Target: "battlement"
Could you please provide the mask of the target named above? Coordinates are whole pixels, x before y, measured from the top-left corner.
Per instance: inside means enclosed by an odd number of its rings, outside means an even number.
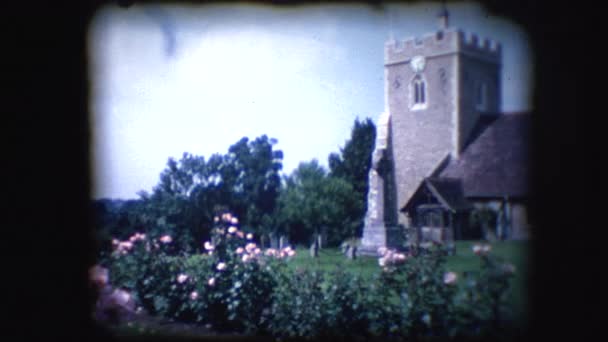
[[[487,55],[489,57],[500,57],[502,50],[501,44],[494,40],[486,38],[482,39],[475,34],[472,33],[468,34],[462,31],[459,31],[460,39],[459,38],[461,50],[476,53]]]
[[[426,34],[420,37],[410,37],[404,40],[389,40],[385,45],[385,64],[390,64],[402,62],[406,62],[412,57],[416,55],[422,55],[428,57],[445,54],[456,53],[463,53],[472,55],[481,58],[499,62],[502,52],[502,48],[501,44],[494,40],[488,39],[480,39],[476,34],[467,34],[460,30],[440,30],[433,33]]]

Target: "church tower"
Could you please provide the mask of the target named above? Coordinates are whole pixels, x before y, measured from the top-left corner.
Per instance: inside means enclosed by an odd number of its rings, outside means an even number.
[[[500,108],[500,87],[501,45],[488,39],[480,39],[474,34],[466,34],[461,30],[449,27],[449,15],[444,6],[438,14],[438,29],[434,32],[402,41],[390,40],[385,45],[385,101],[384,126],[378,128],[387,130],[385,147],[377,142],[374,158],[383,155],[386,159],[384,163],[375,162],[370,175],[370,193],[368,197],[368,206],[361,251],[388,245],[387,227],[408,224],[407,219],[398,213],[426,177],[432,176],[450,158],[458,158],[465,146],[479,118],[484,115],[498,115]],[[378,172],[377,165],[383,165],[384,174]],[[372,183],[383,185],[374,189]]]

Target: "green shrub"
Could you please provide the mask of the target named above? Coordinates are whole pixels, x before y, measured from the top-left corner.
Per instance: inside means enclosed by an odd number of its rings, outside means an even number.
[[[467,272],[455,302],[455,327],[459,333],[489,335],[501,332],[505,323],[513,318],[507,301],[511,287],[511,280],[515,272],[515,267],[490,253],[491,245],[477,245],[472,248],[480,259],[480,270],[473,272]]]
[[[506,302],[514,267],[491,255],[489,245],[472,247],[480,259],[479,272],[469,272],[459,280],[455,272],[445,272],[446,250],[439,244],[416,256],[383,249],[378,262],[382,270],[370,282],[339,267],[332,274],[310,269],[290,269],[284,262],[296,253],[290,249],[261,251],[254,242],[253,237],[237,228],[238,221],[226,213],[222,218],[218,218],[210,240],[204,243],[205,253],[169,255],[172,240],[168,236],[151,238],[136,234],[127,241],[114,241],[114,252],[109,256],[111,285],[133,292],[138,303],[151,313],[184,322],[211,324],[215,331],[243,332],[249,334],[269,334],[278,338],[357,337],[375,337],[418,338],[456,336],[491,335],[500,333],[504,322],[510,318]]]
[[[376,287],[381,303],[387,303],[388,312],[375,314],[383,319],[374,316],[376,322],[373,328],[374,333],[385,336],[441,336],[446,334],[450,323],[449,318],[452,309],[451,305],[453,296],[456,290],[455,282],[457,276],[452,272],[445,272],[444,267],[446,251],[440,246],[433,246],[429,251],[413,256],[386,249],[380,251],[382,256],[378,261],[383,270],[376,282]]]
[[[324,292],[324,299],[325,331],[321,332],[330,335],[333,333],[338,335],[351,337],[356,336],[366,336],[369,331],[369,320],[366,311],[369,289],[365,281],[359,276],[353,274],[342,269],[337,269],[327,280]]]

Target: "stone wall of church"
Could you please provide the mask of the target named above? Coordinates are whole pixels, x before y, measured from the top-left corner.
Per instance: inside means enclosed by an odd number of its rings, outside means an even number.
[[[413,194],[423,179],[431,174],[439,164],[453,150],[453,132],[455,125],[454,117],[457,108],[456,95],[456,81],[455,77],[457,69],[456,60],[453,55],[444,55],[434,56],[427,50],[424,70],[419,73],[426,85],[426,108],[420,109],[413,109],[412,88],[412,79],[417,75],[410,66],[410,58],[403,63],[387,65],[388,99],[388,104],[391,115],[391,136],[395,169],[394,177],[397,190],[397,207],[401,208]],[[445,37],[443,42],[436,47],[444,48],[451,46],[451,41]],[[424,52],[424,49],[413,48],[408,55],[412,56]]]
[[[498,112],[500,104],[500,73],[501,45],[488,39],[481,40],[475,35],[468,35],[458,30],[446,30],[399,42],[391,41],[385,47],[385,55],[387,104],[391,119],[390,135],[392,142],[395,170],[394,177],[397,190],[397,208],[401,208],[415,192],[423,179],[431,175],[449,154],[457,158],[473,130],[481,112]],[[417,75],[423,79],[425,84],[426,105],[414,107],[413,90],[413,80]],[[423,56],[425,61],[423,71],[415,72],[411,66],[411,59],[416,56]],[[483,107],[477,105],[476,90],[479,83],[485,83],[485,99]]]
[[[499,113],[500,107],[500,72],[498,60],[481,59],[463,54],[458,56],[458,66],[459,70],[458,85],[460,95],[458,101],[459,110],[458,123],[458,149],[454,155],[458,155],[464,148],[481,114],[490,113],[495,115]],[[478,105],[478,88],[481,84],[485,84],[485,100],[482,105]]]

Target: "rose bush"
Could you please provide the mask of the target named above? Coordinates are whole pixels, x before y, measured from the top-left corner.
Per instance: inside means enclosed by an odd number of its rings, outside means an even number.
[[[491,254],[491,245],[476,245],[472,246],[473,251],[480,259],[480,267],[478,271],[466,273],[454,302],[454,315],[453,330],[466,335],[476,334],[486,335],[500,333],[505,323],[513,318],[507,301],[509,294],[511,280],[515,273],[515,267],[496,256]]]
[[[238,219],[226,212],[215,220],[216,225],[212,231],[211,240],[202,243],[204,253],[191,255],[185,254],[177,255],[171,250],[173,239],[168,234],[153,239],[137,233],[125,241],[114,240],[114,250],[110,259],[110,270],[114,286],[123,288],[135,294],[137,300],[149,313],[187,322],[204,322],[212,325],[216,330],[254,333],[265,330],[270,312],[272,292],[276,285],[277,274],[286,260],[294,256],[295,252],[289,246],[281,250],[269,249],[263,252],[253,240],[253,234],[241,231],[238,227]]]
[[[460,275],[445,268],[446,250],[439,244],[416,256],[384,248],[378,251],[380,271],[371,282],[341,269],[331,274],[309,269],[291,269],[285,262],[296,254],[292,248],[262,250],[257,244],[252,233],[241,230],[235,217],[226,213],[217,218],[209,241],[201,242],[202,254],[176,254],[172,249],[173,239],[167,235],[152,237],[137,233],[125,240],[113,242],[114,250],[110,259],[110,281],[115,288],[120,288],[133,294],[133,299],[151,313],[180,321],[211,325],[215,331],[243,332],[249,334],[267,334],[281,338],[308,337],[371,337],[376,336],[417,338],[492,334],[500,331],[502,323],[510,317],[506,307],[506,297],[515,268],[492,255],[490,245],[475,245],[472,250],[480,259],[479,271]],[[94,274],[95,281],[107,282],[108,276],[98,270]]]

